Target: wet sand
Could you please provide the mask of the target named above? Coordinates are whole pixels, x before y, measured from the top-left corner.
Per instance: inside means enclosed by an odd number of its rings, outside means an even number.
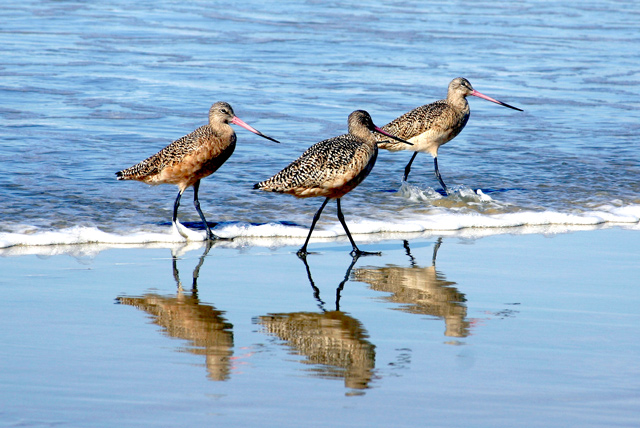
[[[264,245],[220,244],[207,250],[200,242],[187,247],[83,246],[5,248],[0,254],[4,297],[1,303],[0,421],[9,426],[301,426],[376,426],[634,426],[640,413],[640,343],[640,262],[639,230],[615,228],[553,233],[419,235],[381,239],[371,236],[355,236],[363,250],[382,250],[382,255],[351,259],[347,240],[312,241],[306,264],[294,255],[302,240]]]

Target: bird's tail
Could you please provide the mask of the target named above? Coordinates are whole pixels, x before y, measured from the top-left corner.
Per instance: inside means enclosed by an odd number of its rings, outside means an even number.
[[[115,174],[118,180],[139,180],[144,177],[148,175],[157,171],[153,169],[153,165],[150,165],[149,161],[146,160],[123,170],[116,172]]]
[[[129,180],[136,179],[138,175],[138,168],[134,167],[132,167],[127,169],[119,171],[115,173],[117,180]]]
[[[274,181],[273,177],[269,179],[255,184],[254,183],[253,189],[257,189],[270,192],[284,193],[286,191],[286,187],[281,185]]]
[[[268,184],[267,185],[268,181],[269,180],[257,183],[254,184],[253,189],[257,189],[261,190],[270,191],[272,190]]]

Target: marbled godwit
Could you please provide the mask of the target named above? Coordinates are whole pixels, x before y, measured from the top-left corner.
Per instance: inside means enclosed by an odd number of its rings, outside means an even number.
[[[326,198],[314,216],[309,233],[304,244],[298,252],[298,256],[303,257],[307,255],[307,246],[313,230],[324,208],[330,199],[337,199],[337,215],[352,245],[352,255],[379,254],[360,251],[356,245],[348,229],[341,209],[340,198],[356,187],[368,176],[376,161],[378,150],[375,138],[372,133],[376,131],[407,144],[412,144],[395,137],[375,126],[369,114],[362,110],[357,110],[348,115],[348,133],[317,143],[304,152],[300,157],[274,176],[254,185],[254,189],[291,194],[300,198],[321,196]]]
[[[389,141],[383,141],[378,137],[380,148],[393,151],[404,150],[410,150],[415,152],[405,168],[403,180],[407,181],[411,166],[418,152],[430,153],[434,159],[435,174],[445,193],[449,193],[447,188],[439,172],[437,158],[438,148],[458,135],[467,123],[470,114],[470,110],[466,97],[470,95],[478,97],[518,111],[522,110],[487,96],[475,90],[467,79],[458,76],[450,82],[446,99],[437,101],[414,109],[393,120],[381,128],[387,132],[412,142],[414,146],[408,146]]]
[[[188,187],[193,186],[194,190],[194,205],[206,229],[208,239],[218,239],[212,232],[199,205],[198,194],[200,180],[214,173],[232,154],[236,145],[236,134],[229,124],[238,125],[264,138],[277,142],[277,140],[263,134],[236,117],[231,106],[225,102],[217,102],[209,109],[209,124],[200,127],[189,134],[175,141],[156,154],[141,162],[131,167],[116,173],[117,180],[136,180],[152,185],[168,183],[179,186],[179,192],[175,201],[172,220],[176,225],[178,208],[182,194]]]

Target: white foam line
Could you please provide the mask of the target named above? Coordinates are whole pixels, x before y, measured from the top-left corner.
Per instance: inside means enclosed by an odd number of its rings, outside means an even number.
[[[624,225],[628,228],[640,230],[640,204],[626,207],[604,206],[588,213],[574,214],[550,211],[538,212],[523,212],[488,215],[476,213],[458,213],[443,209],[439,210],[434,214],[425,214],[419,217],[396,219],[363,220],[347,221],[352,234],[365,235],[382,235],[465,231],[472,234],[500,234],[509,229],[526,228],[554,228],[558,230],[580,230],[607,225]],[[24,230],[10,233],[0,233],[0,249],[21,246],[46,246],[86,244],[141,245],[153,243],[180,244],[188,242],[203,242],[206,234],[202,231],[195,231],[178,224],[159,231],[140,231],[123,234],[105,232],[95,227],[75,227],[52,231]],[[246,223],[235,223],[216,227],[215,233],[223,237],[241,239],[246,243],[259,238],[267,241],[280,242],[284,240],[291,242],[300,242],[308,235],[308,227],[292,226],[276,223],[253,225]],[[339,222],[335,221],[330,227],[314,229],[313,240],[344,238],[345,233]]]
[[[124,235],[104,232],[95,227],[83,227],[79,226],[55,231],[43,231],[21,234],[23,233],[0,233],[0,248],[5,248],[15,246],[43,246],[84,244],[97,243],[120,244],[134,244],[158,242],[172,243],[179,242],[184,242],[188,240],[173,227],[166,233],[156,232],[135,232]],[[200,236],[200,240],[205,239]]]

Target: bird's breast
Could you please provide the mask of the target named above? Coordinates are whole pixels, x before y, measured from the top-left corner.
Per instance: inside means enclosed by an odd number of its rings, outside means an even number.
[[[233,153],[236,145],[234,140],[225,145],[205,145],[198,151],[194,152],[192,161],[195,169],[198,173],[203,178],[213,173],[225,163]]]

